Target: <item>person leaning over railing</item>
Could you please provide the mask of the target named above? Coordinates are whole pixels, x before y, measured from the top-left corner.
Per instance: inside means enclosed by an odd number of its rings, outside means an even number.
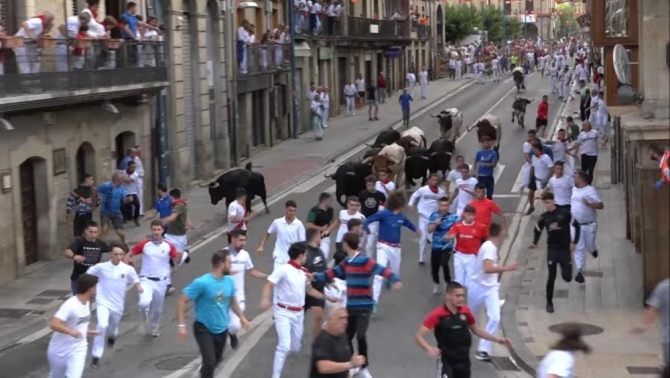
[[[19,69],[20,74],[40,73],[40,65],[39,50],[36,42],[40,37],[49,33],[53,23],[54,17],[54,13],[46,10],[43,14],[33,17],[22,23],[20,28],[14,36],[32,40],[31,42],[23,46],[14,48],[14,52]]]

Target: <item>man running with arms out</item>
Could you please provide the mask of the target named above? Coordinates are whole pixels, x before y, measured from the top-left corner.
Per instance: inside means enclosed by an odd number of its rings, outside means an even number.
[[[499,338],[483,330],[476,325],[474,316],[468,307],[464,304],[465,288],[457,282],[452,282],[447,285],[444,304],[437,308],[428,315],[419,329],[415,337],[416,343],[433,359],[440,359],[442,363],[441,378],[471,378],[471,364],[469,356],[472,342],[472,337],[471,333],[480,338],[504,345],[510,345],[510,340],[503,338]],[[437,344],[435,348],[427,342],[426,335],[433,329]]]
[[[424,251],[430,234],[428,229],[429,219],[432,214],[437,211],[439,207],[438,203],[439,199],[445,197],[445,191],[438,186],[439,178],[437,174],[431,174],[427,181],[427,185],[420,188],[411,195],[409,202],[409,206],[416,206],[419,214],[419,229],[422,235],[419,244],[419,265],[424,267]]]
[[[142,241],[134,246],[131,251],[124,258],[124,263],[130,264],[132,257],[142,253],[142,262],[140,274],[140,284],[144,290],[139,297],[140,324],[139,329],[140,334],[146,334],[148,324],[153,336],[157,338],[160,334],[159,329],[165,296],[171,271],[169,259],[175,260],[178,264],[183,255],[170,243],[163,239],[163,221],[154,219],[151,223],[151,237]]]
[[[366,358],[366,362],[359,373],[361,378],[372,378],[367,368],[368,364],[368,352],[366,334],[369,325],[371,312],[375,303],[372,299],[370,285],[373,278],[382,277],[393,282],[395,290],[400,290],[402,286],[397,275],[390,270],[377,263],[369,257],[360,253],[359,248],[359,235],[349,231],[343,238],[343,248],[348,255],[343,262],[324,272],[314,275],[314,281],[319,282],[331,282],[336,278],[347,280],[347,308],[349,315],[347,331],[352,351],[353,347],[352,343],[355,335],[358,343],[358,353]]]
[[[247,239],[246,231],[239,229],[234,229],[228,234],[231,239],[229,246],[223,249],[229,252],[231,261],[231,266],[229,275],[231,276],[235,285],[235,299],[241,311],[244,312],[246,308],[245,299],[245,276],[247,272],[253,277],[262,280],[266,280],[268,275],[258,271],[254,267],[250,254],[244,249]],[[230,337],[231,347],[236,350],[239,344],[237,334],[241,328],[241,320],[234,311],[230,311],[229,316],[229,320],[228,333]]]
[[[546,287],[546,310],[549,314],[554,312],[553,297],[554,288],[557,272],[557,265],[560,265],[562,278],[566,282],[571,282],[572,278],[572,262],[571,251],[575,250],[575,245],[579,242],[581,231],[580,224],[574,219],[571,223],[572,217],[568,210],[556,206],[553,193],[546,193],[541,196],[547,211],[542,214],[535,228],[533,242],[528,248],[536,248],[538,242],[541,236],[542,231],[545,227],[548,233],[547,242],[547,263],[549,272]],[[574,228],[574,241],[571,241],[571,224]]]
[[[377,254],[376,259],[377,263],[383,267],[389,267],[394,274],[400,276],[401,256],[401,227],[406,227],[421,237],[421,233],[407,217],[402,212],[406,205],[406,199],[404,193],[396,191],[389,194],[386,204],[386,209],[382,210],[366,220],[363,224],[363,231],[369,230],[369,225],[376,222],[379,222],[379,238],[377,244]],[[373,287],[374,301],[373,312],[377,311],[383,278],[375,275]]]
[[[290,259],[288,254],[289,248],[293,243],[305,241],[305,229],[303,224],[296,216],[297,206],[296,202],[292,200],[288,200],[285,204],[285,216],[274,220],[270,226],[266,234],[262,237],[259,248],[257,250],[257,255],[262,255],[265,243],[271,234],[276,234],[277,236],[273,253],[273,260],[274,266],[273,270],[288,263]]]
[[[272,378],[280,378],[286,360],[290,352],[296,353],[300,351],[303,334],[304,318],[304,306],[307,295],[324,300],[337,301],[336,299],[327,297],[312,287],[309,283],[308,272],[303,266],[306,260],[306,246],[302,243],[292,243],[287,251],[290,258],[288,263],[277,267],[268,278],[268,282],[263,288],[260,307],[266,312],[272,305],[270,297],[274,288],[274,315],[276,331],[278,336],[278,344],[275,352]]]
[[[470,176],[470,168],[467,164],[463,164],[458,167],[461,173],[461,178],[456,180],[455,189],[454,193],[451,198],[452,203],[456,201],[456,215],[461,216],[464,209],[470,202],[473,199],[475,187],[478,183],[477,179]]]
[[[588,175],[583,171],[576,171],[574,178],[575,186],[572,191],[571,204],[571,212],[574,219],[580,224],[581,230],[581,236],[577,245],[575,253],[575,262],[577,270],[575,281],[581,284],[585,282],[582,272],[585,264],[585,251],[590,252],[593,257],[597,259],[598,255],[596,242],[597,230],[597,215],[596,210],[602,210],[604,206],[595,188],[588,184]]]
[[[479,250],[474,274],[473,274],[468,294],[468,304],[472,312],[473,316],[477,316],[482,305],[485,307],[488,320],[485,331],[489,334],[496,335],[500,321],[500,313],[501,309],[499,292],[500,288],[498,281],[499,274],[504,272],[515,271],[519,265],[516,263],[504,266],[498,266],[499,253],[499,249],[505,238],[505,231],[499,224],[493,223],[489,225],[489,240],[482,244]],[[485,339],[481,339],[479,345],[475,358],[481,361],[490,361],[491,347],[491,342]]]
[[[540,139],[536,138],[531,142],[532,150],[530,173],[531,180],[535,180],[529,183],[529,189],[534,194],[536,190],[543,190],[546,186],[550,178],[553,171],[553,161],[551,157],[544,152],[544,147]],[[529,197],[529,208],[527,211],[526,215],[531,215],[535,210],[534,205],[535,199],[533,196],[532,201]]]
[[[347,199],[347,210],[340,210],[338,217],[326,232],[328,235],[334,228],[338,230],[336,238],[336,248],[337,250],[341,249],[341,243],[343,236],[347,231],[347,222],[353,219],[358,219],[365,220],[365,216],[359,212],[361,205],[359,198],[355,196],[349,196]]]
[[[235,193],[236,199],[229,206],[227,211],[228,225],[228,243],[230,244],[232,239],[231,232],[238,229],[241,230],[246,234],[247,228],[247,222],[255,217],[256,213],[250,211],[247,213],[246,205],[247,193],[244,188],[237,188]]]
[[[475,198],[468,204],[475,208],[475,222],[483,225],[487,230],[492,223],[492,218],[493,214],[498,215],[501,219],[504,230],[507,230],[507,220],[496,203],[485,196],[486,190],[485,186],[479,183],[475,187]]]
[[[311,229],[318,231],[319,235],[321,235],[319,247],[327,260],[329,256],[330,248],[330,236],[327,232],[332,222],[334,214],[334,211],[332,207],[332,196],[328,193],[325,192],[320,194],[319,199],[319,203],[309,211],[307,218],[306,230],[309,231]]]
[[[433,233],[433,240],[431,254],[431,273],[434,284],[433,289],[433,294],[436,295],[443,291],[440,285],[439,275],[440,267],[443,271],[444,279],[444,288],[451,281],[451,277],[449,267],[449,260],[453,252],[453,248],[455,243],[453,239],[447,240],[446,235],[449,231],[461,218],[449,212],[449,201],[447,197],[444,197],[439,200],[439,210],[431,214],[429,219],[428,232]]]
[[[193,325],[193,332],[202,357],[202,365],[200,371],[200,378],[213,378],[216,367],[223,359],[224,348],[227,340],[229,324],[229,312],[237,314],[243,328],[248,329],[250,325],[236,299],[236,290],[234,280],[230,277],[231,267],[231,258],[229,250],[222,250],[214,253],[211,259],[212,269],[209,273],[197,278],[185,288],[178,301],[176,310],[178,333],[180,339],[184,340],[186,333],[186,307],[189,301],[193,302],[195,317]]]
[[[358,196],[361,202],[361,213],[367,218],[375,214],[382,209],[387,196],[386,192],[384,192],[376,187],[377,184],[374,176],[371,175],[366,178],[366,189],[358,194]],[[378,224],[374,224],[370,226],[370,234],[366,236],[363,252],[372,257],[375,250],[375,245],[378,234]],[[390,182],[386,185],[395,187],[393,183]]]
[[[469,281],[475,271],[476,266],[477,254],[482,243],[482,240],[488,237],[488,231],[484,225],[475,222],[476,209],[472,205],[467,205],[463,211],[462,216],[462,220],[454,225],[448,232],[445,238],[446,240],[455,239],[456,243],[456,251],[454,255],[454,280],[460,283],[465,287],[469,287]]]
[[[138,276],[134,268],[122,262],[126,254],[126,245],[119,242],[112,242],[110,246],[110,261],[98,264],[88,269],[87,274],[98,277],[95,300],[97,312],[97,329],[99,333],[94,340],[92,352],[92,367],[97,368],[105,347],[105,339],[110,347],[114,346],[120,322],[123,316],[125,304],[126,289],[127,285],[133,285],[137,292],[141,294],[143,290]]]

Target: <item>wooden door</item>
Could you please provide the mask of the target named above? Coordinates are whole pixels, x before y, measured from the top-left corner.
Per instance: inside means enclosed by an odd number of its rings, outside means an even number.
[[[20,167],[20,179],[21,201],[23,225],[24,252],[25,260],[25,265],[29,265],[38,261],[37,214],[35,191],[34,168],[32,160],[26,160]]]

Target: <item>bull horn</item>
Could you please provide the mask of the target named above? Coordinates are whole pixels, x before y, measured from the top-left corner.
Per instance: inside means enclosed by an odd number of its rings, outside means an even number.
[[[421,145],[415,141],[413,141],[411,142],[410,143],[411,146],[416,146],[414,147]]]
[[[420,156],[421,159],[425,160],[429,160],[429,158],[425,156]]]
[[[437,118],[438,117],[434,115],[430,113],[429,112],[429,116],[433,118]]]
[[[431,156],[436,156],[437,154],[437,152],[433,152],[432,151]]]
[[[213,182],[209,184],[209,188],[214,189],[219,187],[221,185],[217,182]]]
[[[353,172],[346,172],[346,175],[351,176],[355,176],[355,173]]]
[[[452,152],[445,152],[445,154],[451,156],[452,154]]]
[[[534,98],[533,98],[529,101],[532,102],[534,101]]]
[[[372,144],[368,144],[367,142],[363,144],[367,145],[365,146],[371,147],[374,145]]]
[[[205,185],[202,185],[202,182],[196,184],[200,187],[204,187],[202,188],[207,187],[209,186],[209,184]]]
[[[334,176],[334,174],[326,175],[325,173],[324,176],[326,178],[332,179]]]

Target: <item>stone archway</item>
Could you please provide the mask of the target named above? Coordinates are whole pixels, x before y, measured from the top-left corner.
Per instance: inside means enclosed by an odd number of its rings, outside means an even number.
[[[437,31],[438,39],[437,41],[438,45],[444,45],[444,19],[443,10],[441,5],[438,5],[436,13],[437,27]]]
[[[115,140],[116,158],[116,168],[118,168],[122,160],[126,156],[128,149],[137,146],[136,136],[134,132],[128,131],[124,131],[116,136]]]
[[[534,23],[526,23],[523,30],[524,32],[524,38],[529,39],[536,39],[539,35],[539,31],[538,26]]]
[[[95,150],[91,143],[87,142],[83,142],[79,147],[76,153],[76,165],[77,183],[81,183],[87,174],[96,177]]]
[[[19,171],[22,226],[23,230],[24,262],[26,266],[34,263],[40,260],[44,256],[40,256],[41,246],[48,244],[48,240],[39,240],[42,238],[48,238],[49,232],[49,195],[47,181],[47,165],[46,160],[40,157],[31,157],[20,164]]]

